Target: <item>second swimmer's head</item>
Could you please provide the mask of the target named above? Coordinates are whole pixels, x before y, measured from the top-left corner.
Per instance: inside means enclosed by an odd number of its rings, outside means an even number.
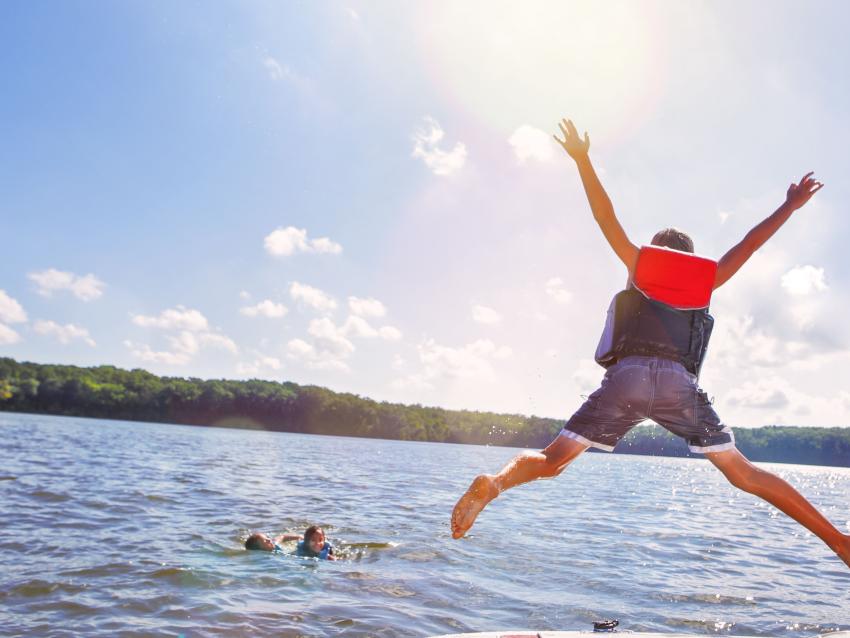
[[[321,552],[325,542],[325,536],[321,527],[314,525],[306,529],[303,537],[304,543],[308,548],[314,552]]]

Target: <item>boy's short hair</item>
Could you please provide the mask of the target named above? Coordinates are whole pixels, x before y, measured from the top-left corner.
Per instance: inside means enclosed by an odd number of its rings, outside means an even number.
[[[685,252],[694,253],[694,244],[692,238],[685,232],[671,226],[656,233],[651,242],[652,245],[662,246]]]
[[[254,533],[247,538],[245,542],[245,550],[261,550],[260,541],[261,533]]]
[[[321,527],[316,525],[312,525],[306,529],[304,533],[303,540],[307,543],[309,543],[311,538],[316,532],[321,531]]]

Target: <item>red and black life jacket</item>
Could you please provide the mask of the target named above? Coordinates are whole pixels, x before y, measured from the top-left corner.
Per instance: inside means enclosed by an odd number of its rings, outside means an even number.
[[[605,328],[596,351],[596,361],[606,369],[627,355],[657,356],[679,361],[692,373],[698,375],[706,352],[713,325],[713,319],[708,310],[718,264],[712,260],[692,254],[658,246],[642,246],[630,287],[616,294],[609,307]]]

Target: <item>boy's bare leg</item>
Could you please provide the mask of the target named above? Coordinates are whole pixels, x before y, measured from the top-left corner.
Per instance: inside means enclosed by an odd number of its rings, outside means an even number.
[[[521,484],[538,479],[553,477],[561,473],[570,462],[586,450],[588,446],[576,440],[560,435],[541,452],[526,452],[514,457],[497,475],[480,475],[474,479],[470,486],[454,507],[451,520],[452,534],[455,539],[462,537],[473,524],[480,511],[503,491]]]
[[[778,476],[755,466],[736,448],[727,451],[706,454],[710,461],[721,470],[730,482],[737,487],[755,495],[770,503],[798,522],[825,542],[846,564],[850,567],[850,535],[842,533],[834,526],[806,499],[789,484]]]

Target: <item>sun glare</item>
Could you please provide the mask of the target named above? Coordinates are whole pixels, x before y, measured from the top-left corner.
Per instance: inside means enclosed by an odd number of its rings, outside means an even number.
[[[652,32],[653,18],[646,6],[635,3],[566,3],[557,1],[529,3],[492,2],[482,0],[469,2],[423,3],[417,20],[425,64],[434,82],[442,87],[448,96],[476,118],[503,132],[511,132],[524,123],[542,126],[555,123],[562,115],[569,115],[588,128],[599,121],[597,139],[604,135],[608,140],[621,134],[647,116],[657,95],[662,68]]]

